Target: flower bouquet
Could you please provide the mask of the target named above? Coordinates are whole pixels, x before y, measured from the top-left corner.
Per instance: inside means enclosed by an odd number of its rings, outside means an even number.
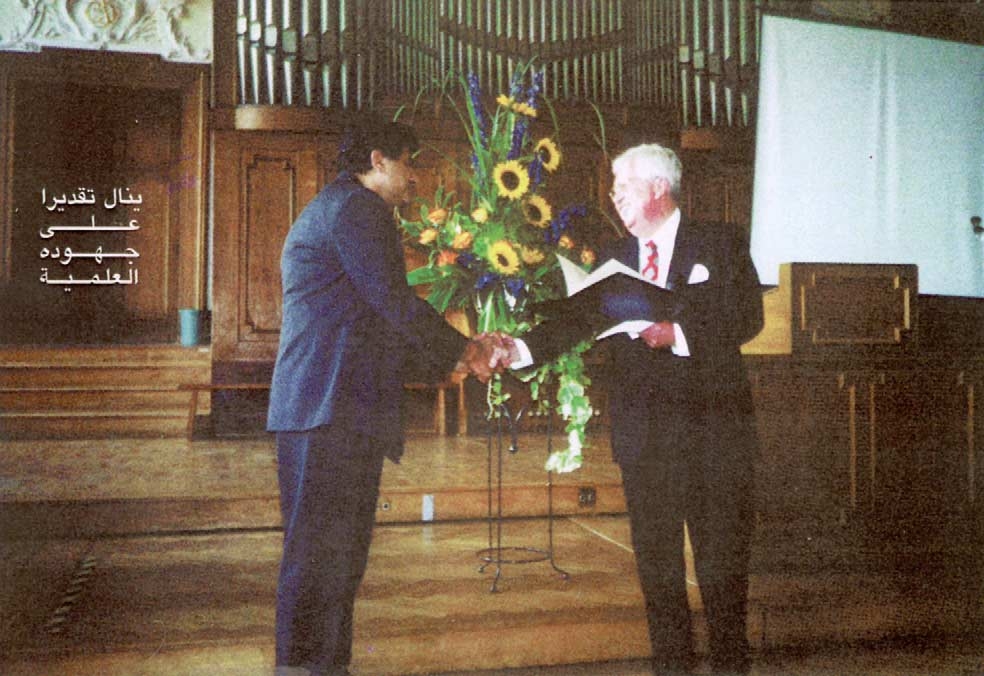
[[[478,332],[501,331],[518,337],[537,321],[530,308],[534,303],[567,295],[557,256],[562,255],[587,268],[595,262],[595,250],[579,241],[576,222],[588,213],[583,204],[556,208],[543,193],[550,176],[561,168],[563,156],[556,137],[558,130],[555,113],[542,94],[542,75],[527,64],[518,68],[512,78],[509,93],[499,95],[492,110],[486,110],[476,76],[457,77],[464,95],[464,111],[451,95],[443,94],[461,119],[470,144],[470,167],[448,158],[471,186],[467,206],[458,200],[454,192],[439,186],[431,203],[421,202],[418,219],[399,219],[409,245],[426,255],[427,263],[407,274],[411,285],[430,285],[428,302],[440,312],[457,309],[473,310]],[[549,455],[546,470],[567,473],[581,466],[586,426],[593,412],[586,389],[589,383],[581,354],[592,344],[587,340],[555,360],[519,376],[529,384],[531,396],[544,413],[553,408],[566,423],[566,448]],[[536,137],[531,124],[546,109],[553,120],[553,136]],[[500,378],[490,380],[489,403],[493,416],[505,399]],[[542,397],[544,385],[557,381],[557,400],[553,404]]]

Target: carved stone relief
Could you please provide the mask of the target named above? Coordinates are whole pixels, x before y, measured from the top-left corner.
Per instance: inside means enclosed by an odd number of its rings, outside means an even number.
[[[9,0],[0,4],[0,50],[15,51],[38,51],[47,46],[158,54],[169,61],[206,62],[211,61],[212,0]]]

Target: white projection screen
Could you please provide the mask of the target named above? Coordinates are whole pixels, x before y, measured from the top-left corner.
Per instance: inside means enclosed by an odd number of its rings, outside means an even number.
[[[984,244],[973,232],[970,217],[984,213],[984,47],[914,36],[765,14],[762,20],[759,95],[751,233],[752,253],[763,284],[778,284],[778,265],[788,262],[917,263],[920,293],[984,298]]]

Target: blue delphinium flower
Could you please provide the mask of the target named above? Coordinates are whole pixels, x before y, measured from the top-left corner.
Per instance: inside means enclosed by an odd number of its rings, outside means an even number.
[[[473,73],[469,73],[467,80],[470,99],[475,118],[475,123],[478,128],[482,147],[487,149],[488,145],[488,129],[487,120],[482,103],[480,85],[477,76]]]
[[[518,99],[522,91],[522,71],[518,68],[513,74],[510,85],[510,97],[514,100]]]
[[[543,235],[545,243],[553,245],[558,242],[562,234],[562,230],[557,219],[554,219],[550,224],[549,228],[544,231]]]
[[[526,134],[528,122],[525,116],[518,116],[513,129],[513,133],[511,145],[507,158],[511,160],[519,157],[521,153],[522,148]]]
[[[491,272],[486,272],[480,275],[475,284],[475,289],[480,291],[491,285],[492,285],[499,281],[500,277],[498,274]]]
[[[536,102],[543,88],[543,71],[536,71],[533,76],[532,80],[532,84],[527,93],[528,94],[527,101],[528,105],[534,109],[537,109]]]
[[[531,188],[535,189],[543,182],[543,173],[544,169],[541,157],[537,153],[528,166],[528,171],[531,184]]]
[[[522,300],[522,297],[525,292],[525,283],[523,279],[518,277],[509,277],[503,282],[508,293],[514,297],[518,301]]]
[[[575,217],[584,217],[587,213],[587,208],[583,205],[575,205],[563,208],[551,222],[549,229],[546,230],[544,234],[545,241],[550,244],[557,244],[564,231],[571,227],[571,219]]]
[[[524,114],[517,119],[513,130],[512,143],[507,159],[515,159],[519,156],[528,130],[529,122]],[[526,103],[534,112],[537,108],[537,102],[543,87],[543,74],[541,70],[533,73],[532,83],[526,93]],[[521,85],[514,79],[511,96],[515,101],[519,98],[522,91]]]

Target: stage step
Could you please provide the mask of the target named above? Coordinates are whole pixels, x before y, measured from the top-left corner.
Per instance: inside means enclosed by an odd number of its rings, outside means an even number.
[[[65,439],[177,437],[186,435],[190,392],[178,390],[181,384],[208,384],[211,379],[211,355],[208,347],[184,348],[173,345],[30,348],[0,348],[0,436],[6,439]],[[206,397],[199,405],[199,412],[207,412],[209,403]]]

